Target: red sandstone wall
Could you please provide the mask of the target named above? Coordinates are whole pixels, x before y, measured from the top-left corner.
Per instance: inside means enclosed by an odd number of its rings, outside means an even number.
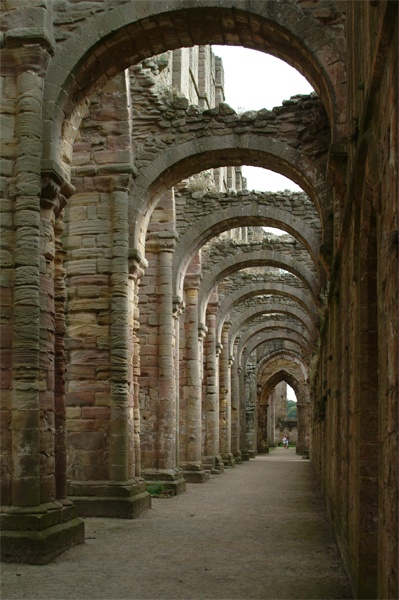
[[[356,597],[394,598],[397,592],[398,468],[397,462],[398,394],[397,370],[398,362],[398,252],[392,249],[393,232],[398,231],[398,129],[397,116],[398,96],[397,3],[350,3],[348,26],[349,47],[353,48],[349,66],[349,102],[353,128],[350,133],[348,193],[343,202],[342,229],[323,332],[318,370],[314,377],[313,398],[314,435],[313,440],[313,460],[319,473],[340,546],[349,569]]]

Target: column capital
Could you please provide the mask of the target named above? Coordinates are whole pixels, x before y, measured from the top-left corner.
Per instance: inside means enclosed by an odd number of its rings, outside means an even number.
[[[184,300],[180,297],[175,297],[173,300],[173,316],[175,319],[179,318],[185,309],[185,304]]]
[[[231,328],[232,322],[233,321],[227,320],[223,323],[223,325],[222,330],[226,332]]]
[[[207,314],[216,315],[218,312],[220,306],[220,302],[208,302],[207,306],[206,311]]]
[[[148,266],[148,262],[141,254],[138,250],[134,249],[129,252],[129,260],[128,258],[129,266],[129,275],[136,279],[140,279],[144,274],[145,270]]]
[[[202,274],[200,273],[188,273],[185,275],[184,282],[184,289],[199,289],[201,282],[202,278]]]
[[[208,330],[208,328],[205,324],[201,323],[199,323],[198,328],[198,336],[200,340],[205,338],[207,334]]]
[[[168,231],[160,231],[151,233],[147,242],[146,246],[150,247],[152,252],[174,252],[179,236],[178,232],[172,230]]]
[[[56,216],[58,216],[67,203],[67,199],[75,192],[76,188],[62,177],[56,170],[49,170],[42,172],[41,187],[41,198],[40,203],[42,208],[51,209],[53,210]]]

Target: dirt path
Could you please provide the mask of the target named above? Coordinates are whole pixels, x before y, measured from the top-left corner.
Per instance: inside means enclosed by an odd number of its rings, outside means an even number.
[[[68,551],[46,566],[2,564],[1,599],[73,600],[204,599],[224,600],[231,599],[292,599],[342,600],[352,597],[326,516],[320,493],[315,488],[311,463],[297,456],[294,451],[277,448],[270,453],[226,471],[224,475],[214,476],[206,484],[188,485],[188,492],[177,497],[153,500],[153,508],[134,520],[86,519],[86,543]]]

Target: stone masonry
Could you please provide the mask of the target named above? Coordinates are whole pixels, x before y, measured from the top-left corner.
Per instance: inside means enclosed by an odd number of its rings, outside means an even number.
[[[166,495],[184,493],[187,481],[207,485],[210,473],[220,477],[276,444],[288,430],[298,452],[313,462],[355,598],[398,598],[398,107],[398,3],[388,0],[354,2],[350,0],[168,0],[95,0],[0,0],[1,154],[0,256],[1,508],[2,560],[43,564],[84,540],[84,516],[133,518],[149,508],[154,488]],[[238,114],[225,102],[223,63],[212,51],[213,44],[240,45],[274,55],[300,71],[312,85],[314,93],[285,99],[281,106]],[[301,193],[248,191],[242,173],[243,164],[278,171],[302,187]],[[297,398],[297,422],[286,419],[286,385],[293,387]],[[264,233],[264,227],[283,229],[282,237]]]

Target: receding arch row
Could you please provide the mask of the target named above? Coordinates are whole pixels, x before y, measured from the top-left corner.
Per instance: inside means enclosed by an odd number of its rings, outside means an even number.
[[[301,369],[303,379],[305,383],[308,377],[308,369],[300,354],[290,348],[286,348],[270,349],[269,347],[265,347],[265,351],[257,361],[258,373],[261,378],[263,371],[271,367],[276,362],[284,361],[290,364],[294,364]]]
[[[288,298],[294,301],[307,312],[316,324],[318,317],[316,306],[312,297],[303,290],[294,286],[276,282],[264,283],[258,283],[241,287],[231,294],[230,294],[221,302],[218,313],[222,318],[230,312],[239,304],[249,298],[260,295],[270,295]]]
[[[261,345],[267,342],[290,342],[297,346],[300,355],[308,351],[308,345],[301,331],[296,331],[293,325],[289,327],[284,327],[280,324],[274,328],[268,328],[261,325],[250,332],[249,332],[247,336],[241,338],[238,345],[238,356],[239,364],[244,367],[245,366],[246,358],[250,356],[253,351]]]
[[[122,70],[146,58],[168,50],[200,44],[226,44],[223,23],[229,22],[228,42],[271,53],[299,70],[311,83],[321,98],[329,115],[334,138],[342,137],[342,122],[345,112],[341,104],[346,80],[344,66],[339,49],[317,19],[302,10],[296,2],[281,2],[254,0],[250,3],[240,0],[232,0],[229,6],[221,7],[217,0],[197,0],[194,8],[190,7],[182,0],[170,0],[166,10],[164,3],[145,4],[140,2],[121,3],[98,16],[90,16],[84,24],[74,30],[74,35],[57,48],[49,68],[45,89],[44,118],[49,124],[45,133],[46,146],[43,165],[44,170],[60,170],[63,162],[58,153],[62,139],[68,129],[68,121],[76,130],[81,115],[91,95]]]
[[[137,248],[139,252],[144,253],[145,237],[153,210],[165,193],[180,181],[204,170],[229,165],[241,166],[245,164],[275,170],[298,184],[310,198],[316,207],[321,223],[323,245],[329,245],[333,233],[325,228],[331,221],[331,191],[323,174],[316,162],[301,152],[290,147],[281,141],[263,136],[260,132],[240,135],[234,134],[218,135],[195,139],[172,147],[166,150],[146,168],[142,168],[135,182],[131,197],[129,218],[130,224],[130,248]],[[309,244],[313,239],[312,250],[317,256],[318,241],[308,234],[304,234]],[[288,222],[289,227],[295,224]]]
[[[280,383],[284,381],[293,388],[297,398],[299,404],[304,404],[309,401],[308,394],[307,394],[303,385],[292,372],[286,368],[280,368],[267,379],[262,385],[262,395],[266,396],[266,397],[270,395],[275,387]]]
[[[308,251],[318,268],[318,258],[321,242],[320,236],[303,221],[289,212],[274,207],[266,204],[258,204],[250,207],[233,205],[233,207],[229,206],[219,211],[213,212],[192,223],[183,236],[179,239],[174,258],[174,271],[179,272],[185,272],[194,254],[209,240],[223,232],[237,227],[256,226],[274,227],[286,231],[301,243]]]
[[[205,322],[205,313],[207,304],[213,291],[220,281],[221,281],[230,274],[249,267],[269,266],[283,269],[297,276],[306,286],[310,292],[315,303],[317,303],[317,297],[320,287],[314,275],[302,264],[281,253],[268,251],[261,249],[257,250],[253,249],[251,253],[238,249],[234,254],[231,254],[219,264],[205,274],[201,285],[199,303],[199,314],[201,322]],[[181,295],[180,288],[177,288],[177,296]]]
[[[278,315],[298,322],[298,328],[302,328],[302,333],[306,339],[311,339],[314,334],[311,321],[307,318],[305,314],[296,308],[277,301],[264,302],[260,301],[256,307],[243,307],[242,311],[237,311],[231,319],[233,324],[230,329],[231,343],[233,345],[236,337],[242,335],[248,327],[252,327],[251,322],[258,318],[264,319],[264,327],[274,326],[270,324],[270,315]],[[219,322],[217,331],[220,339],[220,335],[224,322]],[[284,323],[280,323],[284,327]]]

